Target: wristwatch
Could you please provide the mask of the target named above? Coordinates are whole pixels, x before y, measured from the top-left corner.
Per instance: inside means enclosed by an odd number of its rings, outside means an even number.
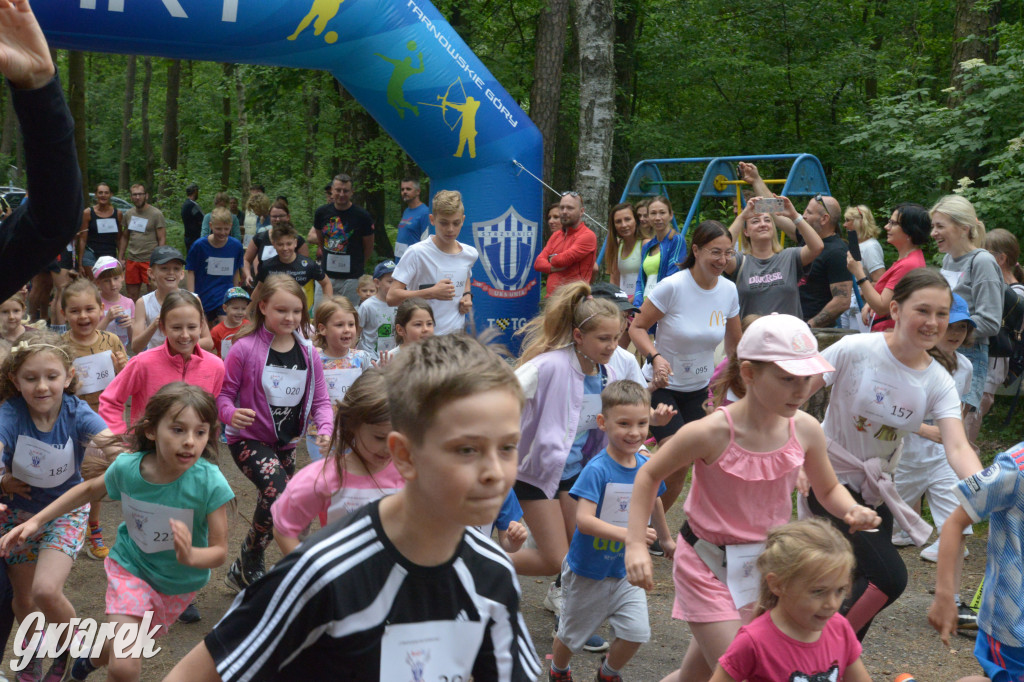
[[[863,284],[865,282],[870,281],[870,277],[866,276],[862,278],[857,280],[856,281],[857,285],[859,286]]]
[[[647,362],[653,366],[653,360],[656,358],[661,356],[660,352],[653,354],[649,354],[646,356]]]

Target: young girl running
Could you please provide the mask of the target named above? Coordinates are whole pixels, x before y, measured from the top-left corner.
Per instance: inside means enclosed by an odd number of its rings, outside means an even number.
[[[272,539],[273,523],[270,506],[284,490],[294,471],[296,442],[310,418],[318,429],[317,444],[321,449],[328,446],[333,428],[331,407],[319,354],[306,338],[310,327],[304,292],[295,279],[285,274],[276,274],[268,277],[250,306],[249,320],[236,335],[227,359],[225,381],[217,400],[220,418],[226,425],[228,447],[237,466],[259,490],[251,526],[241,548],[240,556],[231,566],[224,582],[230,587],[239,591],[259,579],[264,573],[264,550]]]
[[[365,351],[356,349],[361,331],[357,311],[348,299],[341,295],[322,300],[316,311],[314,322],[315,331],[313,341],[318,350],[330,401],[334,407],[344,399],[349,388],[362,373],[373,366],[373,357]],[[316,461],[325,456],[316,445],[316,424],[310,424],[306,434],[307,449],[312,461]]]
[[[62,292],[60,304],[70,330],[62,336],[71,354],[78,382],[77,395],[88,403],[92,410],[98,411],[100,393],[111,383],[115,375],[123,370],[128,360],[124,346],[116,335],[110,332],[98,330],[98,325],[103,317],[100,293],[96,286],[88,280],[80,279],[66,287]],[[100,525],[100,514],[101,504],[98,500],[91,505],[86,550],[90,558],[102,560],[108,555],[109,549],[105,546]]]
[[[404,300],[397,308],[395,315],[395,323],[396,347],[389,351],[381,352],[379,365],[383,366],[399,352],[404,344],[417,342],[434,334],[435,321],[433,311],[428,302],[424,299],[416,297]]]
[[[22,623],[31,612],[41,611],[49,624],[68,623],[76,614],[73,606],[64,595],[63,586],[84,541],[89,506],[86,498],[56,514],[41,517],[38,513],[81,481],[81,467],[86,445],[92,438],[110,436],[106,426],[84,401],[74,395],[78,386],[70,353],[63,341],[52,333],[34,331],[16,345],[0,367],[0,400],[6,401],[0,408],[0,443],[4,473],[0,481],[0,492],[7,496],[8,515],[0,525],[0,533],[7,533],[20,524],[31,521],[33,532],[12,543],[8,538],[0,551],[6,558],[7,572],[13,588],[15,614]],[[59,680],[67,668],[67,655],[54,661],[45,679]],[[22,674],[25,679],[41,679],[43,661],[37,657]]]
[[[849,587],[855,560],[848,541],[838,531],[822,520],[810,519],[787,524],[769,531],[764,551],[757,557],[756,567],[760,575],[759,597],[754,620],[741,628],[723,656],[712,678],[712,682],[776,682],[780,680],[843,680],[847,682],[870,682],[870,676],[861,658],[862,648],[847,620],[837,612]]]
[[[817,351],[817,343],[806,323],[793,316],[773,314],[754,321],[742,336],[728,371],[734,385],[746,387],[742,399],[699,420],[686,424],[654,453],[636,476],[630,507],[625,559],[629,582],[649,590],[653,588],[652,565],[646,542],[648,521],[660,482],[678,470],[693,465],[693,480],[684,505],[688,520],[681,529],[674,557],[675,602],[672,617],[688,622],[693,638],[678,672],[664,679],[683,681],[708,680],[718,660],[752,612],[749,606],[756,596],[756,584],[728,577],[723,566],[755,556],[769,529],[789,522],[792,512],[792,494],[801,465],[823,504],[855,530],[871,529],[880,522],[877,513],[861,505],[838,483],[827,456],[822,428],[814,418],[798,409],[811,396],[814,377],[832,369]]]
[[[223,565],[227,554],[227,504],[235,496],[215,463],[217,416],[214,399],[201,388],[176,381],[159,390],[148,402],[142,420],[135,425],[130,436],[105,439],[118,450],[128,447],[129,451],[115,457],[103,474],[74,486],[0,541],[2,552],[16,551],[42,528],[71,511],[107,495],[121,503],[125,521],[119,526],[117,540],[104,565],[107,576],[106,610],[118,633],[124,627],[143,623],[143,616],[151,614],[159,637],[193,600],[194,594],[209,581],[211,569]],[[113,658],[112,642],[108,639],[98,658],[85,656],[75,661],[69,679],[82,681],[99,666],[107,665],[109,679],[140,679],[141,658]]]
[[[104,314],[98,326],[99,330],[108,330],[116,334],[126,348],[130,346],[133,328],[133,320],[135,316],[135,304],[132,299],[120,293],[124,280],[124,268],[115,258],[100,255],[92,269],[95,282],[100,291]]]
[[[284,555],[290,552],[299,544],[299,536],[315,518],[320,518],[322,524],[335,521],[367,503],[393,493],[404,486],[404,481],[392,462],[386,439],[392,428],[385,381],[380,371],[371,368],[356,379],[338,406],[329,454],[299,471],[288,483],[286,488],[272,505],[274,536]]]
[[[142,417],[149,399],[163,386],[173,381],[181,381],[202,388],[215,396],[220,392],[224,377],[224,365],[220,358],[198,346],[204,317],[203,310],[198,298],[186,291],[176,290],[167,294],[160,309],[158,322],[161,334],[166,337],[163,343],[134,357],[101,394],[99,400],[99,414],[115,433],[123,433],[128,429],[124,419],[124,407],[131,398],[131,423],[137,423]]]
[[[859,502],[872,506],[883,520],[878,533],[857,533],[850,539],[858,562],[850,595],[841,610],[862,640],[875,616],[900,596],[907,584],[906,566],[891,541],[894,518],[919,546],[925,542],[931,529],[899,496],[889,474],[898,464],[898,445],[905,435],[918,431],[925,419],[933,419],[940,433],[948,462],[961,480],[982,469],[964,433],[960,401],[952,376],[932,355],[942,356],[934,347],[947,330],[952,297],[949,284],[938,271],[921,267],[904,275],[894,289],[889,314],[895,323],[892,332],[848,335],[822,353],[835,370],[815,379],[812,393],[825,384],[834,387],[822,426],[828,439],[828,454],[840,481]],[[807,499],[810,513],[827,516],[841,531],[847,528],[836,512],[823,508],[813,491]]]
[[[3,339],[13,344],[17,342],[27,329],[25,324],[27,304],[24,294],[19,291],[0,305],[0,333]]]

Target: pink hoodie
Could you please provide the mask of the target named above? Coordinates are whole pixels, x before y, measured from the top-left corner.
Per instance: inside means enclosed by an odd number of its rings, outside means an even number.
[[[131,398],[131,422],[135,423],[142,417],[150,397],[167,384],[180,381],[202,388],[216,397],[221,389],[225,373],[223,362],[219,357],[196,346],[188,362],[180,355],[171,353],[166,341],[159,346],[143,352],[133,358],[100,395],[99,406],[99,415],[114,433],[122,433],[128,430],[123,418],[125,403]]]

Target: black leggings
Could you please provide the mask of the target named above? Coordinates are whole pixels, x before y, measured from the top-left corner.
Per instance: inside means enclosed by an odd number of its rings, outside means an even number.
[[[262,553],[270,542],[273,534],[272,504],[284,490],[295,470],[294,449],[277,449],[259,441],[250,439],[227,445],[233,459],[240,470],[257,488],[259,493],[252,520],[252,524],[242,546],[246,551]]]
[[[665,426],[653,426],[649,429],[660,445],[667,438],[675,434],[683,425],[700,419],[706,416],[704,405],[708,398],[708,388],[706,387],[693,391],[678,391],[666,388],[657,389],[652,393],[651,404],[655,407],[662,403],[670,405],[677,409],[677,413]]]
[[[839,611],[851,620],[859,640],[863,640],[875,616],[899,597],[907,586],[908,576],[906,567],[896,547],[892,545],[893,517],[885,503],[874,509],[882,520],[876,532],[858,532],[850,534],[848,525],[828,513],[821,505],[812,491],[808,499],[809,507],[814,514],[826,518],[850,540],[856,560],[856,564],[850,593]],[[861,495],[847,487],[857,503],[864,504]]]

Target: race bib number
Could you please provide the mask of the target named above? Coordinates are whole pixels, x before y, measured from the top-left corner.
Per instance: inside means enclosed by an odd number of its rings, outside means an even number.
[[[207,261],[207,274],[211,276],[232,276],[234,268],[234,259],[230,258],[216,257],[210,257]]]
[[[620,281],[619,285],[622,290],[628,297],[632,297],[634,294],[639,275],[638,273],[633,273],[631,274],[626,274],[620,275]]]
[[[263,262],[278,255],[278,254],[274,246],[268,245],[263,248],[260,258]]]
[[[629,505],[634,484],[609,482],[605,486],[601,507],[598,514],[599,519],[616,526],[624,528],[628,527]]]
[[[954,271],[943,269],[939,271],[948,283],[951,289],[955,290],[962,278],[964,273],[961,271]]]
[[[129,230],[134,232],[145,233],[148,225],[149,220],[138,216],[135,216],[130,219],[128,227]]]
[[[97,218],[96,225],[97,223],[97,234],[106,234],[115,233],[118,231],[118,227],[116,219],[112,218]]]
[[[694,379],[709,381],[714,368],[713,363],[714,357],[713,352],[678,356],[674,359],[673,366],[674,381],[685,384]]]
[[[429,682],[469,682],[475,658],[485,633],[485,622],[451,621],[431,621],[414,623],[386,625],[381,644],[380,680],[411,680]]]
[[[351,259],[350,255],[344,254],[334,254],[328,253],[326,259],[326,263],[328,271],[339,273],[349,273],[351,269]]]
[[[327,514],[328,522],[342,518],[366,505],[383,497],[396,493],[399,489],[393,488],[378,489],[374,488],[365,489],[359,488],[343,488],[333,494]]]
[[[409,244],[400,243],[396,243],[394,251],[396,259],[401,258],[409,248]]]
[[[750,543],[737,545],[726,545],[727,578],[726,582],[735,607],[739,609],[755,601],[758,597],[760,582],[760,574],[756,566],[757,559],[765,547],[765,543]]]
[[[262,378],[262,383],[269,405],[276,407],[293,407],[299,404],[303,395],[306,382],[306,370],[288,369],[272,366],[266,366],[263,371]]]
[[[393,336],[381,337],[378,336],[376,347],[378,352],[386,352],[390,351],[396,347],[395,339]]]
[[[180,521],[188,527],[189,532],[193,533],[193,522],[194,510],[177,508],[134,499],[122,492],[122,514],[130,537],[143,552],[148,554],[175,549],[170,523],[171,518]]]
[[[597,428],[597,416],[601,411],[601,398],[600,394],[585,394],[583,397],[583,403],[577,428],[577,435],[590,430]]]
[[[12,472],[15,477],[34,487],[43,488],[55,488],[68,480],[76,473],[74,447],[70,437],[63,446],[52,445],[24,435],[19,435],[12,460]]]
[[[73,363],[76,373],[79,378],[79,384],[78,395],[84,395],[91,394],[104,390],[112,381],[115,375],[111,350],[107,350],[100,353],[86,356],[75,359]]]
[[[902,386],[881,371],[874,369],[868,369],[863,376],[861,383],[855,398],[854,413],[859,421],[854,425],[858,430],[870,432],[874,438],[884,441],[898,441],[904,433],[916,431],[923,421],[924,402],[921,392],[914,387]]]
[[[352,368],[348,369],[340,369],[324,370],[324,376],[329,395],[332,401],[339,401],[343,400],[349,388],[361,374],[363,370],[360,368]]]

